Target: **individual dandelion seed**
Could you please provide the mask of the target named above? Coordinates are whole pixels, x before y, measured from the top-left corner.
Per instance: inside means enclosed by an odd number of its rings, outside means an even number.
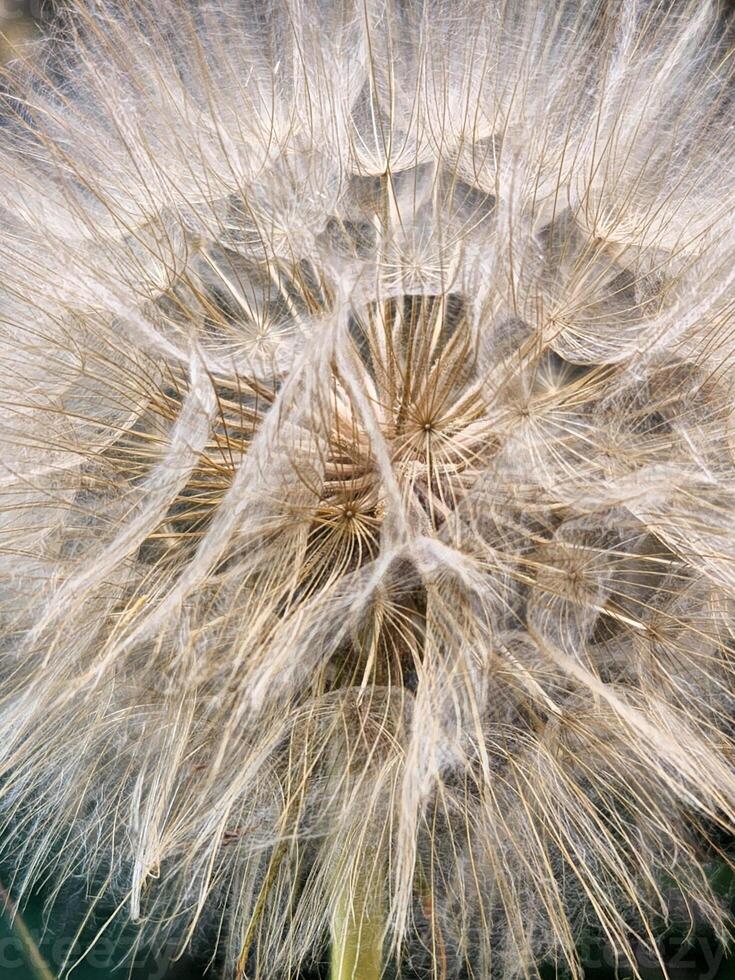
[[[329,951],[332,978],[532,976],[548,960],[581,974],[578,942],[591,925],[630,963],[676,918],[710,922],[724,942],[729,921],[708,880],[708,861],[727,860],[734,819],[735,468],[733,415],[735,263],[731,35],[717,4],[698,0],[517,0],[197,0],[191,4],[69,0],[50,39],[9,69],[3,84],[0,142],[0,494],[0,803],[3,855],[14,864],[17,899],[38,882],[86,881],[92,905],[138,929],[138,942],[202,948],[226,978],[293,976]]]

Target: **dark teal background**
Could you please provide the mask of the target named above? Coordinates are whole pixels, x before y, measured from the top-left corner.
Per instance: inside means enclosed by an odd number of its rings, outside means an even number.
[[[199,980],[205,976],[203,968],[188,958],[173,962],[165,950],[152,950],[145,955],[139,953],[131,964],[129,957],[120,965],[127,950],[131,950],[131,941],[115,941],[114,937],[102,936],[95,949],[70,974],[76,980],[163,980]],[[34,940],[53,975],[57,976],[67,950],[75,935],[75,928],[60,925],[53,911],[44,928],[43,902],[39,895],[33,898],[22,911],[23,922]],[[28,962],[23,943],[11,927],[7,914],[0,917],[0,980],[37,980]],[[83,908],[60,910],[60,917],[68,921],[78,921],[83,914]],[[104,920],[100,920],[84,934],[78,948],[80,952],[84,949],[84,942],[90,940]],[[220,980],[216,972],[210,971],[206,976],[212,980]]]
[[[215,967],[205,973],[205,965],[186,958],[172,963],[164,951],[153,950],[144,958],[141,954],[133,964],[128,959],[121,965],[129,940],[115,943],[103,937],[96,948],[70,975],[77,980],[202,980],[226,980]],[[703,929],[688,940],[680,933],[674,931],[662,940],[662,951],[671,980],[735,980],[735,958],[728,958],[711,933]],[[34,897],[23,910],[23,919],[55,977],[66,947],[75,931],[58,925],[53,913],[44,931],[41,897]],[[27,961],[22,943],[10,927],[7,916],[0,918],[0,980],[37,980]],[[620,966],[616,971],[613,959],[605,945],[590,938],[580,947],[585,963],[585,980],[626,980],[633,975],[630,970]],[[659,965],[650,957],[641,957],[638,965],[644,980],[660,980],[663,975]],[[718,875],[723,890],[731,899],[735,898],[732,875],[723,869]],[[561,975],[550,963],[542,969],[542,980],[554,980]],[[60,913],[63,919],[76,918],[83,914],[81,908]],[[100,925],[100,920],[82,939],[89,939]],[[313,974],[300,980],[318,980]]]

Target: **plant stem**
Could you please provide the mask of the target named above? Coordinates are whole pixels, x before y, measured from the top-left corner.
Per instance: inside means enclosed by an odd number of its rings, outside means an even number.
[[[382,953],[384,922],[382,883],[378,884],[372,879],[353,881],[341,891],[334,913],[332,923],[331,969],[330,980],[379,980],[382,972]]]

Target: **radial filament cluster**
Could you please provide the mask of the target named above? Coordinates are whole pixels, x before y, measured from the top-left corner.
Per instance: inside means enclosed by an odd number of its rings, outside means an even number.
[[[580,973],[578,942],[591,923],[617,955],[630,959],[672,921],[708,919],[724,938],[727,918],[704,870],[733,829],[733,638],[735,473],[733,415],[735,263],[730,68],[714,3],[468,2],[312,0],[181,5],[74,0],[54,39],[8,80],[0,139],[3,282],[0,286],[0,802],[4,853],[15,862],[19,894],[39,880],[85,881],[92,899],[139,925],[140,942],[207,943],[228,977],[293,976],[326,948],[402,977],[529,977],[546,958]],[[372,948],[359,950],[359,918]]]

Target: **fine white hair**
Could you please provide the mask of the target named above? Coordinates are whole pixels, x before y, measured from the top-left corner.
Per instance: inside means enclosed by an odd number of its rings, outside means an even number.
[[[548,957],[580,973],[578,938],[591,922],[616,954],[631,960],[677,915],[710,922],[724,941],[728,920],[704,870],[735,821],[734,717],[735,481],[735,135],[730,30],[717,3],[698,0],[130,0],[68,0],[50,37],[9,68],[0,96],[0,834],[21,898],[37,881],[86,878],[92,900],[137,923],[142,942],[206,943],[228,977],[289,977],[331,943],[343,955],[358,919],[382,967],[402,976],[531,976]]]

